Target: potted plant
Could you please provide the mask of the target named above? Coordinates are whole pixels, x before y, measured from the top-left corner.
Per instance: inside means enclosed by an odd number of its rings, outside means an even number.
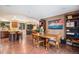
[[[4,22],[0,22],[0,28],[3,30],[5,26],[5,23]]]

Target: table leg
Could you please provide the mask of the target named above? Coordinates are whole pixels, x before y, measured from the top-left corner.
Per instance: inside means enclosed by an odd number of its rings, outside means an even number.
[[[48,38],[46,38],[46,51],[49,47],[48,42]]]
[[[59,42],[56,42],[56,47],[59,48]]]
[[[39,37],[37,37],[36,40],[37,44],[37,48],[39,48]]]
[[[33,40],[33,45],[34,47],[36,43],[34,37]]]
[[[34,35],[32,35],[32,37],[33,47],[34,47],[36,42],[35,41]]]

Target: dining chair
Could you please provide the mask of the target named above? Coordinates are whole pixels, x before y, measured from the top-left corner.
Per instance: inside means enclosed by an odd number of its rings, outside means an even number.
[[[50,44],[56,46],[54,47],[60,48],[60,43],[61,35],[60,34],[56,34],[55,38],[54,35],[51,39],[50,37],[48,41],[48,46],[50,46]]]
[[[40,42],[41,44],[42,42],[44,47],[44,40],[43,40],[40,38],[38,32],[37,35],[33,35],[32,33],[33,42],[33,46],[38,47],[40,46]]]

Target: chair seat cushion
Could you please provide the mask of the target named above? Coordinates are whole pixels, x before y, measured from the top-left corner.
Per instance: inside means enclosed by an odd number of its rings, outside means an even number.
[[[54,37],[52,38],[50,38],[49,41],[56,41],[56,38]]]

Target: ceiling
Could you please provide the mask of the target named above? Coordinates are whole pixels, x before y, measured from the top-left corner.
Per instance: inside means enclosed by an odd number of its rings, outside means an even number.
[[[0,5],[0,14],[9,14],[22,15],[32,18],[36,19],[40,20],[39,19],[47,17],[59,15],[65,13],[77,10],[79,9],[79,6],[77,5]]]

